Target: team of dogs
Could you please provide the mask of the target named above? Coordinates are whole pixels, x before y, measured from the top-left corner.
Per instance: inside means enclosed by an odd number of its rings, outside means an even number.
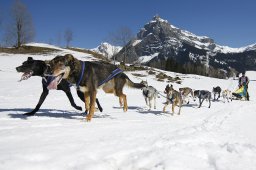
[[[42,77],[42,85],[43,91],[40,97],[39,101],[34,110],[33,111],[23,114],[29,116],[34,115],[40,108],[47,96],[50,89],[55,89],[64,91],[73,107],[78,110],[82,110],[82,107],[76,105],[70,90],[71,85],[75,85],[77,88],[77,95],[85,104],[86,121],[91,121],[95,111],[95,102],[98,108],[102,113],[103,110],[96,96],[97,92],[97,89],[102,88],[105,93],[112,93],[119,98],[119,103],[125,112],[128,110],[127,99],[126,94],[123,93],[123,89],[125,85],[134,88],[141,89],[147,105],[148,105],[150,110],[154,99],[154,108],[156,108],[156,99],[160,93],[154,87],[147,85],[149,84],[145,81],[138,83],[132,82],[126,74],[118,70],[117,66],[111,64],[106,62],[98,61],[91,62],[87,61],[80,61],[70,54],[62,56],[57,56],[51,60],[46,61],[38,60],[34,60],[31,56],[20,66],[16,67],[16,71],[23,73],[20,81],[25,80],[33,76],[38,76]],[[189,87],[179,88],[179,92],[175,90],[172,85],[167,85],[164,91],[166,100],[163,110],[164,113],[168,105],[172,104],[172,114],[176,105],[179,107],[178,115],[183,104],[189,104],[189,99],[191,96],[194,100],[199,97],[199,108],[200,108],[204,100],[208,100],[210,109],[211,103],[211,92],[206,90],[193,90]],[[228,90],[223,90],[222,95],[224,102],[232,100],[232,93]],[[221,93],[221,88],[218,86],[213,88],[214,100],[219,100]]]

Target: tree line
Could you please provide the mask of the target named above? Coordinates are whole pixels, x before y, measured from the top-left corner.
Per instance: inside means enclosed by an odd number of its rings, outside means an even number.
[[[149,66],[161,69],[168,71],[176,72],[186,74],[193,74],[211,77],[220,78],[224,79],[228,77],[232,77],[237,73],[235,69],[224,70],[210,66],[208,67],[203,64],[202,64],[199,62],[193,63],[195,62],[188,62],[184,64],[182,64],[178,62],[173,58],[169,58],[166,60],[157,60],[152,62],[148,64]]]

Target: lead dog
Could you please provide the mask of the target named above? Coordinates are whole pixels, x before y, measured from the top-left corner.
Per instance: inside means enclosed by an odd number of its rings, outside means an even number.
[[[178,91],[174,90],[172,84],[171,86],[167,85],[165,89],[164,93],[166,93],[167,97],[166,96],[167,100],[167,101],[163,109],[163,112],[165,112],[166,108],[169,104],[172,104],[172,113],[174,113],[174,109],[176,105],[177,106],[179,107],[178,115],[180,115],[180,112],[182,104],[182,99],[181,95]]]
[[[209,106],[208,106],[210,109],[211,105],[211,92],[206,90],[195,90],[194,93],[194,101],[196,97],[199,98],[199,108],[200,108],[204,100],[208,100],[209,102]]]
[[[158,95],[158,91],[153,87],[152,86],[148,86],[148,85],[147,81],[143,81],[140,83],[145,85],[146,86],[142,88],[143,95],[145,99],[146,105],[150,106],[149,107],[150,110],[152,105],[153,104],[151,104],[154,99],[154,109],[156,109],[156,99]]]
[[[123,92],[123,88],[126,83],[128,86],[140,89],[145,86],[142,84],[134,83],[129,79],[127,75],[123,73],[114,65],[104,62],[97,62],[81,61],[75,58],[70,54],[63,56],[58,56],[53,59],[49,62],[51,69],[52,75],[57,77],[56,78],[58,84],[62,79],[66,79],[69,82],[76,85],[77,87],[84,95],[85,106],[89,113],[86,118],[88,122],[91,120],[94,114],[95,110],[95,105],[97,90],[98,88],[102,87],[105,93],[113,93],[119,97],[120,105],[124,104],[123,110],[127,111],[128,108],[126,95]]]
[[[31,57],[28,57],[26,61],[23,62],[21,66],[16,67],[17,72],[22,72],[23,74],[21,78],[21,80],[25,80],[31,77],[32,76],[38,76],[42,77],[42,85],[43,91],[37,105],[36,106],[32,111],[24,114],[24,115],[31,116],[32,116],[38,111],[45,100],[49,93],[49,89],[48,88],[50,77],[44,76],[44,72],[45,73],[47,69],[47,63],[46,65],[45,61],[39,60],[35,60]],[[73,97],[71,93],[69,84],[66,80],[62,80],[57,86],[57,90],[61,90],[64,91],[70,102],[73,107],[78,110],[82,110],[82,108],[81,107],[76,105],[74,101]],[[84,97],[83,93],[82,93],[79,91],[77,91],[77,93],[80,99],[83,101]],[[97,104],[100,111],[102,112],[102,108],[97,99]]]

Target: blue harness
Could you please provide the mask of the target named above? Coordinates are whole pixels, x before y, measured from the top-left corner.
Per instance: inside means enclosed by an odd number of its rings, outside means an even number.
[[[76,84],[76,85],[78,88],[80,84],[84,75],[85,63],[86,62],[80,61],[82,65],[82,69],[79,80]]]
[[[47,76],[42,79],[42,84],[47,87],[55,78],[54,76]]]
[[[118,74],[123,72],[124,71],[119,68],[118,68],[113,71],[112,72],[107,78],[97,85],[100,86],[110,80]]]
[[[118,68],[113,71],[112,72],[108,77],[98,84],[98,86],[100,86],[105,83],[112,79],[114,77],[118,74],[124,71],[119,68]],[[81,61],[82,67],[82,68],[79,80],[76,84],[76,85],[78,88],[83,78],[84,74],[85,66],[85,62]]]

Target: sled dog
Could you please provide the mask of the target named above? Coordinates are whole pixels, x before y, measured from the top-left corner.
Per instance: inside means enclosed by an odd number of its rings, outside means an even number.
[[[178,115],[180,115],[180,112],[182,104],[182,99],[181,94],[177,91],[173,89],[173,85],[167,85],[164,91],[164,93],[166,93],[167,102],[166,103],[163,109],[163,112],[165,112],[166,108],[169,104],[172,104],[172,113],[174,113],[174,109],[176,105],[177,106],[179,107]]]
[[[158,91],[153,87],[152,86],[148,86],[148,85],[147,81],[141,81],[141,85],[142,84],[146,86],[142,88],[142,93],[145,99],[146,105],[150,107],[149,108],[150,110],[152,106],[152,102],[154,99],[154,109],[156,109],[156,99],[158,95]]]
[[[227,102],[232,101],[232,92],[229,90],[227,89],[222,91],[223,102],[225,103],[226,100]]]
[[[214,96],[214,100],[217,100],[220,98],[221,93],[221,89],[218,85],[217,87],[213,87],[213,90],[212,91]],[[215,99],[216,95],[218,95],[217,99],[216,98]]]
[[[208,100],[209,104],[208,108],[209,107],[210,109],[211,105],[211,92],[206,90],[195,90],[194,93],[194,100],[197,98],[199,98],[199,108],[200,108],[204,100]]]
[[[39,60],[35,60],[31,57],[28,57],[26,61],[23,62],[21,66],[16,67],[17,72],[19,72],[23,73],[20,81],[29,79],[32,76],[38,76],[42,77],[42,85],[43,91],[37,105],[36,106],[32,111],[24,114],[24,115],[31,116],[35,114],[38,111],[48,95],[49,91],[48,84],[49,86],[49,81],[53,80],[49,77],[44,75],[48,67],[45,61]],[[64,91],[70,102],[73,107],[78,110],[82,110],[82,108],[81,107],[76,105],[74,101],[73,97],[71,93],[69,84],[66,80],[62,80],[57,86],[56,89]],[[77,91],[77,93],[80,99],[83,101],[84,95],[79,91]],[[97,104],[100,111],[102,111],[102,108],[97,99]]]
[[[66,79],[69,82],[76,85],[78,89],[84,94],[85,107],[89,112],[86,117],[86,121],[91,121],[95,111],[95,105],[97,90],[98,88],[102,88],[106,93],[112,93],[119,97],[119,101],[121,106],[123,105],[123,110],[126,111],[128,110],[127,100],[126,96],[123,92],[123,88],[126,84],[131,87],[140,89],[144,87],[144,85],[139,83],[135,83],[130,80],[127,75],[120,71],[120,69],[116,66],[106,62],[98,62],[80,61],[70,54],[63,56],[57,56],[49,62],[50,66],[51,74],[57,78],[59,84],[62,79]]]
[[[189,97],[192,96],[190,97],[194,98],[193,90],[191,88],[187,87],[182,87],[184,88],[179,88],[179,91],[182,97],[183,101],[183,103],[189,104]]]

